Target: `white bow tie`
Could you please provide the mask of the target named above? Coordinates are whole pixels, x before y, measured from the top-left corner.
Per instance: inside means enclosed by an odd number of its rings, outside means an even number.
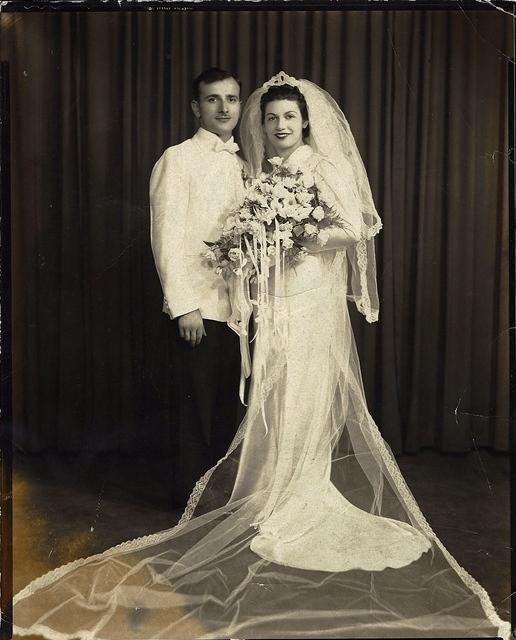
[[[233,141],[229,141],[225,143],[219,139],[216,143],[214,149],[216,152],[225,151],[232,153],[236,153],[239,149],[239,145]]]

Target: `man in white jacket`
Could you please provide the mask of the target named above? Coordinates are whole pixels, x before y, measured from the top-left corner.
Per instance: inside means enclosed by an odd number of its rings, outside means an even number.
[[[240,115],[240,81],[228,72],[215,67],[200,74],[193,82],[192,109],[199,123],[199,129],[193,137],[165,150],[153,169],[150,182],[151,224],[151,244],[164,296],[164,310],[172,319],[172,373],[170,383],[175,386],[178,412],[174,421],[173,500],[183,506],[200,476],[225,454],[235,432],[241,411],[238,394],[240,361],[238,338],[226,324],[231,312],[226,282],[201,256],[208,249],[203,242],[218,239],[224,218],[243,200],[242,162],[232,135]]]

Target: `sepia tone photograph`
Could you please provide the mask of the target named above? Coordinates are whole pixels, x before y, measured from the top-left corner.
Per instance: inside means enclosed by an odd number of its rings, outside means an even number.
[[[8,121],[8,173],[3,170],[2,247],[9,232],[10,375],[2,374],[3,394],[12,409],[12,447],[1,463],[12,460],[12,607],[7,618],[15,636],[59,640],[136,640],[340,638],[511,638],[510,431],[510,177],[514,16],[493,6],[442,4],[435,10],[412,3],[410,8],[332,5],[322,8],[151,6],[139,9],[0,11],[0,52],[4,137]],[[6,603],[6,508],[2,506],[2,597]]]

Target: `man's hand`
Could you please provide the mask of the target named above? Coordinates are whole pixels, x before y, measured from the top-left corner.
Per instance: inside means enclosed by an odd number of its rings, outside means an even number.
[[[207,335],[205,331],[202,317],[200,312],[197,308],[197,310],[190,312],[179,317],[178,321],[179,333],[181,338],[190,343],[192,347],[198,346],[202,339],[202,337]]]

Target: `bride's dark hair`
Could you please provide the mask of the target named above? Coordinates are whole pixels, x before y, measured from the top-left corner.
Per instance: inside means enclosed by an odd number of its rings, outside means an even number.
[[[305,98],[298,88],[287,84],[282,84],[284,85],[272,86],[260,97],[261,122],[264,123],[265,115],[265,109],[268,104],[274,101],[281,100],[290,100],[296,102],[298,105],[303,121],[309,121],[308,109]],[[307,138],[310,133],[310,123],[303,130],[303,138]]]

